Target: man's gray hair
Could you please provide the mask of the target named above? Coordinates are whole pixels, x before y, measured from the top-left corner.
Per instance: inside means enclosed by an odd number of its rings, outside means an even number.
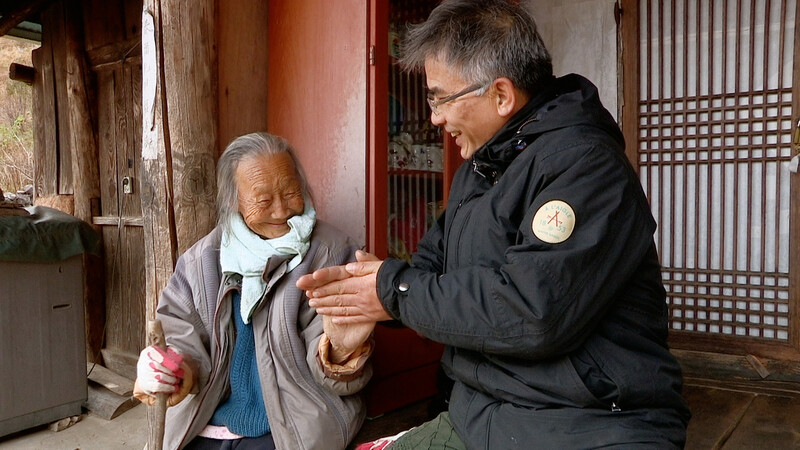
[[[542,82],[552,78],[552,60],[538,32],[533,16],[521,6],[512,5],[505,0],[445,0],[433,10],[425,22],[410,27],[402,45],[400,62],[405,70],[423,72],[426,59],[431,58],[450,66],[461,78],[476,84],[489,83],[498,77],[507,77],[519,88],[530,94],[534,94]]]
[[[217,184],[218,188],[217,199],[218,218],[217,223],[225,233],[230,230],[231,217],[239,213],[238,190],[236,182],[236,172],[240,163],[245,160],[258,156],[271,156],[283,153],[288,153],[292,159],[306,201],[311,201],[311,193],[303,170],[293,149],[285,138],[267,133],[257,132],[238,137],[229,144],[219,159],[217,167]]]

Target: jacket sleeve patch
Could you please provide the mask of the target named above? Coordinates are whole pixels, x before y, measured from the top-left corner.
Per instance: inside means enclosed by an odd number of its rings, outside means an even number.
[[[571,236],[575,226],[575,214],[571,206],[562,200],[551,200],[540,207],[534,216],[531,226],[533,232],[535,236],[544,242],[554,244],[563,242]]]

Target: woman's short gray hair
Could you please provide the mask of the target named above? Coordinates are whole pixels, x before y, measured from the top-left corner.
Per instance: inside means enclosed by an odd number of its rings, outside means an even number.
[[[225,149],[218,162],[217,169],[217,181],[218,191],[217,196],[218,224],[225,232],[229,230],[231,218],[239,212],[238,189],[236,182],[236,173],[239,163],[249,158],[260,156],[271,156],[283,153],[288,153],[292,159],[305,198],[311,201],[311,194],[307,179],[293,149],[285,138],[263,132],[256,132],[237,137]]]
[[[423,71],[426,59],[431,58],[442,62],[453,68],[460,77],[475,84],[488,83],[499,77],[507,77],[519,88],[530,94],[535,93],[541,83],[552,77],[552,60],[538,32],[533,16],[521,6],[512,5],[506,0],[445,0],[433,10],[426,21],[410,27],[402,45],[401,65],[408,71]]]

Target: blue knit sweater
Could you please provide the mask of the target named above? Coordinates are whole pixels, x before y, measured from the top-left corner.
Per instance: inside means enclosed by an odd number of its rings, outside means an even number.
[[[254,334],[252,322],[245,324],[242,319],[240,312],[241,295],[236,290],[233,294],[233,315],[235,319],[236,336],[230,370],[230,384],[231,394],[225,401],[218,406],[210,421],[212,425],[224,425],[232,432],[247,437],[258,437],[269,433],[270,429],[263,399],[260,383],[255,352]]]

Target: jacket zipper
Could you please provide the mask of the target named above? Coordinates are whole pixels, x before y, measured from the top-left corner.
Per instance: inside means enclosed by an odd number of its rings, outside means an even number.
[[[447,229],[446,236],[443,269],[446,273],[448,269],[448,264],[450,252],[449,250],[451,246],[455,249],[453,251],[456,262],[458,262],[458,255],[460,246],[458,244],[463,233],[464,228],[463,225],[472,214],[468,211],[467,215],[461,220],[458,221],[461,226],[455,228],[456,218],[459,212],[465,204],[471,201],[480,195],[473,191],[469,196],[459,201],[454,212],[452,214],[452,218],[447,225]],[[475,162],[473,160],[473,171],[485,179],[487,178],[478,170]],[[457,230],[458,235],[453,238],[452,234],[454,230]],[[474,191],[474,186],[470,189]]]
[[[179,447],[181,447],[187,442],[184,442],[196,420],[201,408],[200,406],[205,399],[212,385],[219,373],[219,369],[221,358],[221,346],[219,332],[220,312],[222,308],[218,306],[215,311],[213,331],[214,332],[216,352],[216,357],[212,363],[216,370],[213,370],[202,392],[198,394],[199,396],[198,407],[196,408],[192,418],[188,425],[187,430],[180,442]],[[221,299],[228,295],[231,290],[236,289],[233,287],[229,287],[222,293]]]
[[[297,371],[302,374],[302,379],[317,393],[318,397],[322,399],[331,411],[335,412],[335,416],[340,426],[339,427],[341,434],[341,441],[346,443],[347,427],[342,413],[335,402],[331,401],[326,392],[321,386],[317,384],[309,370],[305,371],[298,360],[300,356],[302,360],[302,364],[305,364],[305,353],[299,356],[290,339],[287,339],[287,343],[291,350],[293,362]],[[284,331],[284,335],[288,335],[288,329],[285,328],[288,322],[285,305],[282,305],[283,319],[281,325]]]

